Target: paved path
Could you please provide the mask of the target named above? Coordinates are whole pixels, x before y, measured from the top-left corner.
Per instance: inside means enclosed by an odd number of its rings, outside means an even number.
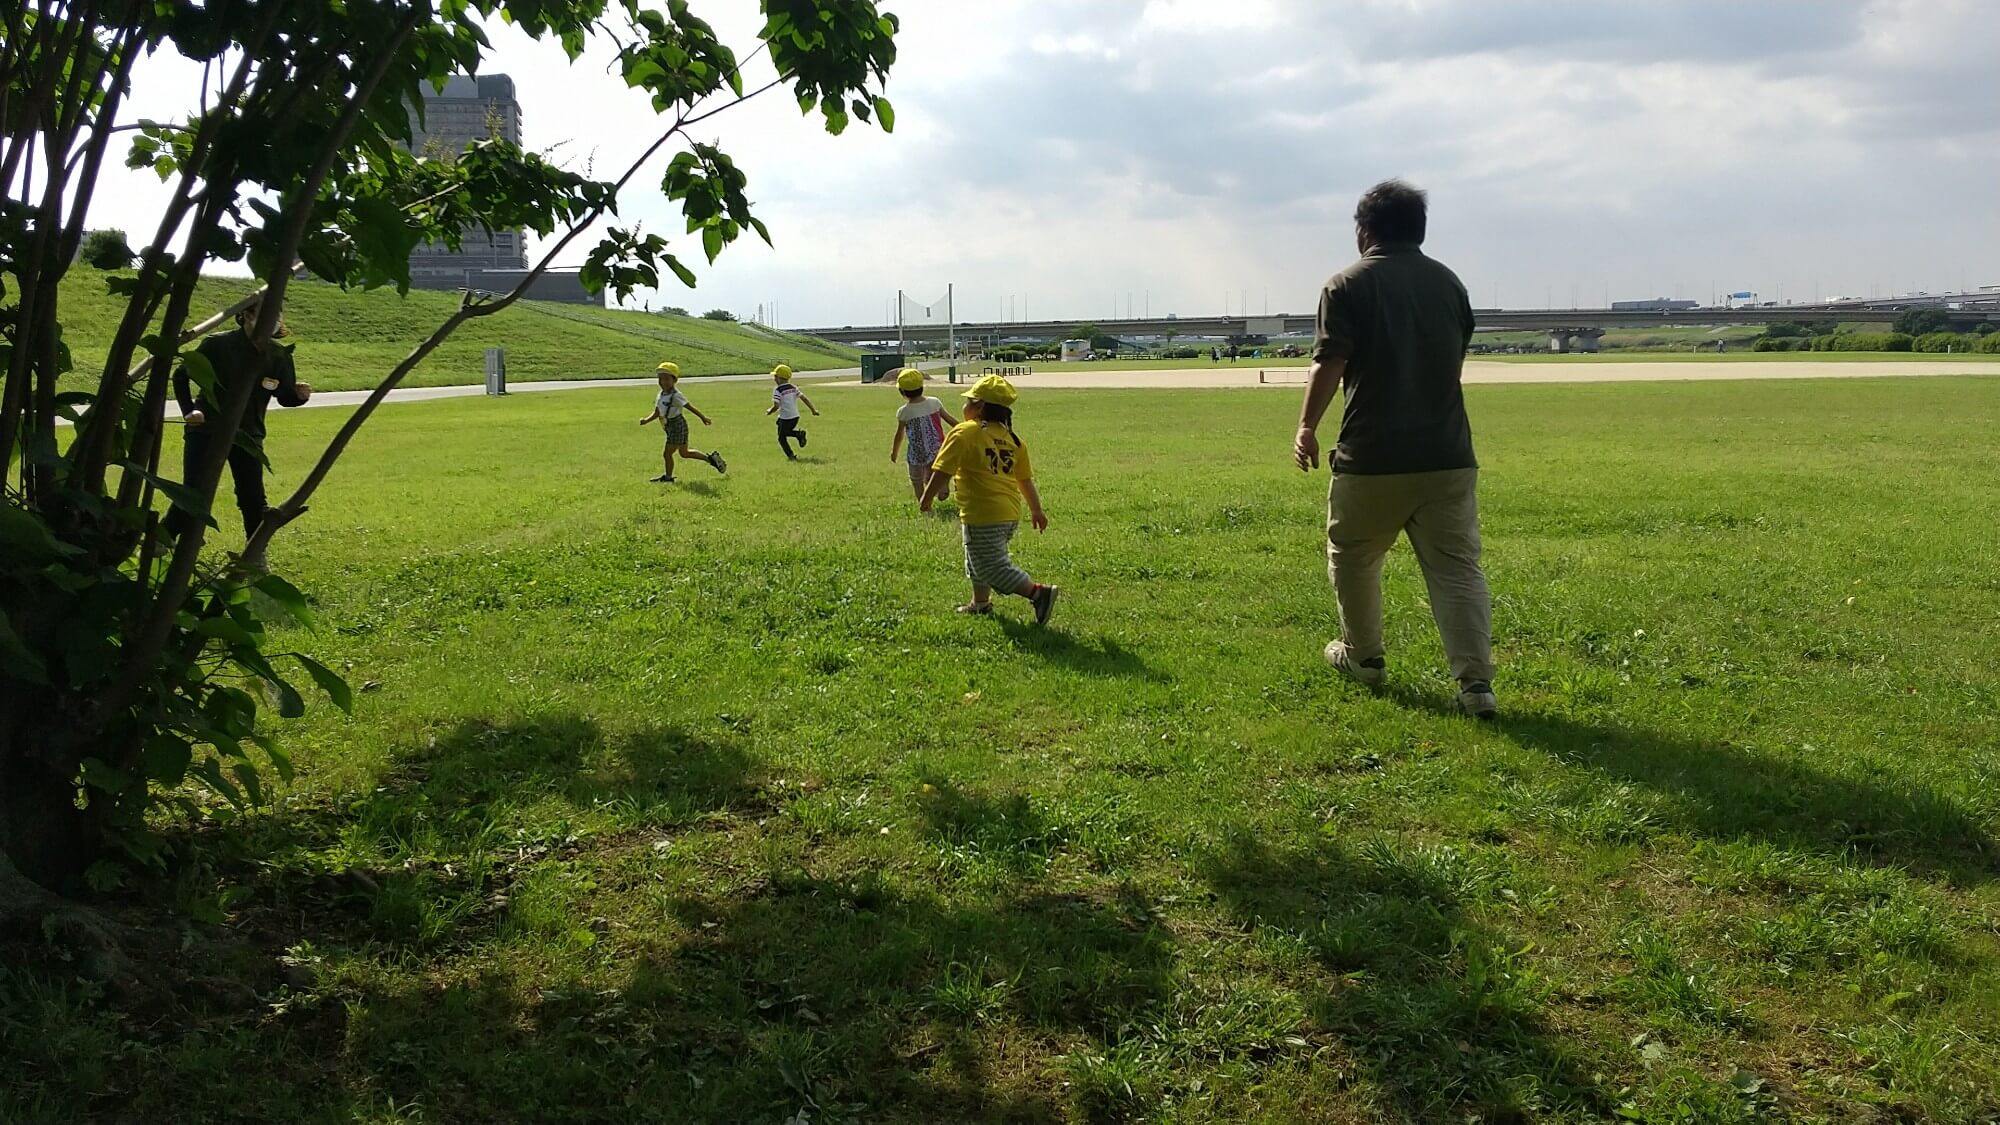
[[[656,387],[656,378],[619,378],[512,382],[508,386],[509,394],[588,389],[615,388],[630,389]],[[484,396],[484,384],[428,387],[401,388],[390,393],[384,404],[430,401],[451,398]],[[302,408],[353,407],[362,404],[372,392],[365,390],[316,392]],[[768,382],[769,373],[719,376],[691,376],[683,378],[683,389],[692,390],[706,384],[729,382]],[[859,386],[860,369],[856,367],[798,372],[796,377],[801,380],[846,379]],[[178,406],[170,401],[166,406],[166,417],[179,418]],[[920,365],[926,368],[943,367],[942,361],[928,361]]]
[[[1564,363],[1515,363],[1467,360],[1464,381],[1468,384],[1579,383],[1926,376],[2000,373],[2000,361],[1759,361],[1713,362],[1659,361]],[[1132,370],[1045,369],[1015,379],[1021,386],[1050,389],[1215,389],[1265,385],[1297,387],[1304,382],[1305,367],[1266,368],[1238,365],[1207,368]],[[519,382],[509,384],[510,394],[589,389],[640,389],[656,385],[651,377]],[[391,392],[386,403],[417,402],[484,395],[483,385],[404,388]],[[315,393],[305,407],[354,407],[366,400],[369,391],[326,391]],[[838,380],[833,387],[861,387],[858,367],[798,373],[801,380]],[[690,390],[709,383],[767,381],[768,374],[690,377],[683,381]],[[945,366],[943,361],[927,361],[920,365],[931,371]],[[167,417],[179,417],[175,403],[167,403]]]
[[[1655,361],[1558,363],[1554,362],[1520,363],[1468,360],[1463,370],[1466,384],[1586,383],[1938,376],[1976,374],[2000,375],[2000,362],[1975,360],[1947,361]],[[1141,370],[1104,370],[1043,368],[1030,375],[1012,378],[1022,388],[1072,389],[1089,388],[1160,389],[1235,388],[1265,385],[1297,388],[1305,383],[1305,366],[1267,368],[1239,365],[1204,368]],[[858,381],[834,384],[845,387],[863,386]]]

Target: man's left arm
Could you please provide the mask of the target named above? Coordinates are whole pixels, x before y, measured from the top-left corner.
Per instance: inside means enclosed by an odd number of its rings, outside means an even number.
[[[282,407],[297,407],[305,404],[312,394],[311,384],[298,382],[291,349],[282,349],[280,356],[275,359],[278,385],[274,392],[274,396]]]

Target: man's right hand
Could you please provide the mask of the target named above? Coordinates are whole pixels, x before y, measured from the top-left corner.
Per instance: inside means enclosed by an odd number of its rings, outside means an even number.
[[[1295,437],[1294,457],[1297,467],[1302,471],[1311,471],[1319,466],[1320,458],[1320,448],[1316,433],[1313,429],[1301,425]]]
[[[197,409],[189,412],[183,417],[184,424],[191,427],[197,427],[203,425],[206,419],[203,411]]]

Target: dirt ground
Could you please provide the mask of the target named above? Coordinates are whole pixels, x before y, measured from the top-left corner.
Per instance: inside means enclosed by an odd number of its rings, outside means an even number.
[[[1975,374],[2000,374],[2000,364],[1965,361],[1752,361],[1717,363],[1670,361],[1598,362],[1567,365],[1558,362],[1522,363],[1468,360],[1463,370],[1466,384],[1641,382],[1649,381],[1906,377]],[[1023,388],[1066,389],[1097,388],[1178,388],[1189,389],[1303,385],[1305,367],[1258,368],[1250,363],[1193,369],[1141,370],[1097,370],[1051,367],[1011,379]],[[833,386],[860,386],[859,382],[840,382]]]

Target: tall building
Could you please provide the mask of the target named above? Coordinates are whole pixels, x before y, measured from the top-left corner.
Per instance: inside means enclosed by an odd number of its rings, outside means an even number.
[[[511,78],[503,74],[476,76],[451,76],[442,92],[426,96],[423,120],[416,121],[415,152],[421,157],[444,158],[462,151],[472,140],[497,136],[519,145],[521,138],[521,111]],[[412,251],[409,261],[412,286],[427,289],[458,289],[468,286],[468,271],[525,270],[528,265],[524,235],[519,231],[488,232],[475,227],[463,232],[461,249],[454,251],[440,244],[424,243]]]

